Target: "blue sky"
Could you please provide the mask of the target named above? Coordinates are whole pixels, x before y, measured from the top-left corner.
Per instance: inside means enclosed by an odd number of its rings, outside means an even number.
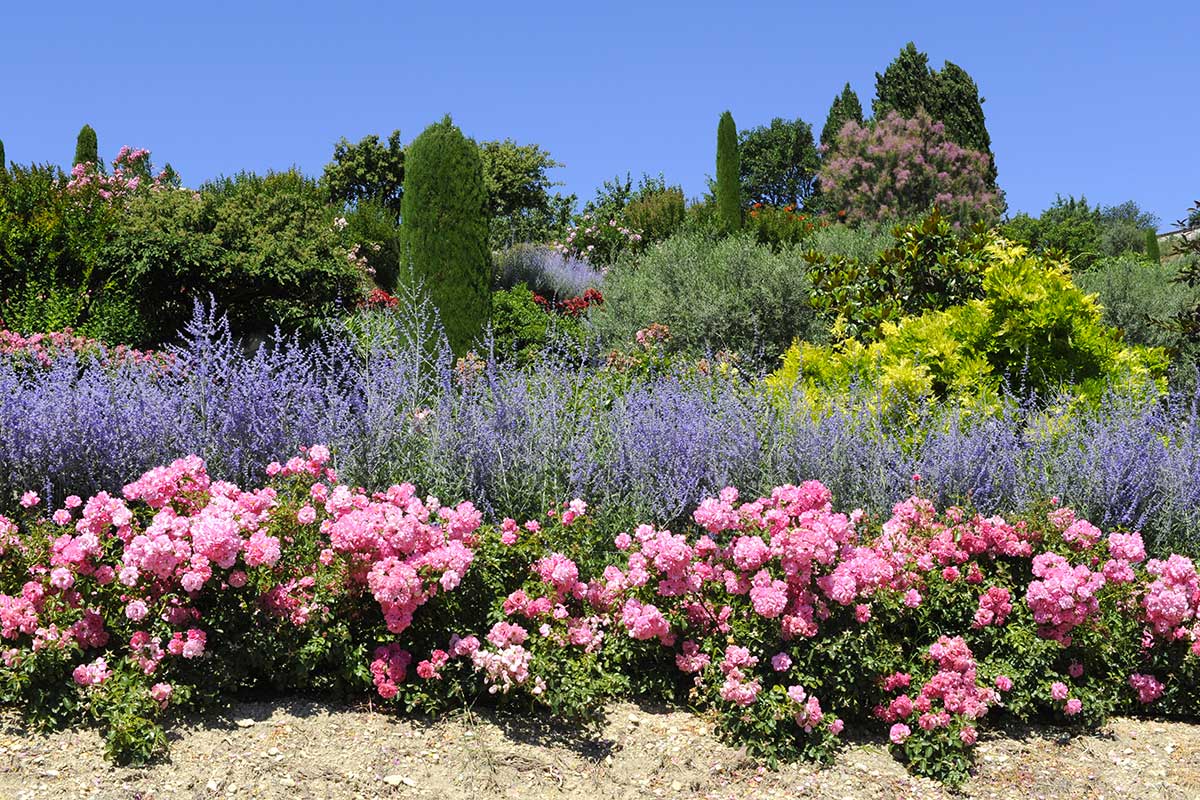
[[[621,3],[230,2],[92,3],[11,3],[0,17],[0,132],[9,160],[70,163],[77,129],[86,121],[98,130],[102,155],[110,159],[121,144],[149,147],[158,166],[170,160],[189,186],[223,173],[295,166],[319,175],[337,139],[400,129],[406,142],[448,111],[470,137],[540,143],[565,165],[555,176],[584,200],[614,174],[660,173],[696,196],[714,169],[716,123],[727,107],[743,129],[777,117],[803,117],[819,131],[834,96],[848,80],[869,109],[875,78],[909,39],[928,54],[935,68],[950,59],[966,69],[980,85],[999,172],[1011,210],[1041,211],[1059,193],[1085,194],[1093,203],[1114,204],[1131,198],[1170,224],[1200,196],[1199,2],[1031,2],[938,4],[753,2]]]

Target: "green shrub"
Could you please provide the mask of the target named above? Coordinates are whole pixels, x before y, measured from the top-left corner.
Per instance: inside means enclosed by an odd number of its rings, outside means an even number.
[[[818,227],[807,240],[806,247],[830,257],[839,256],[864,262],[875,259],[894,242],[892,231],[899,223],[885,223],[877,225],[861,225],[855,226],[839,224]]]
[[[984,246],[991,240],[982,226],[966,232],[956,231],[936,210],[921,222],[894,228],[894,242],[876,258],[865,261],[813,250],[806,254],[813,286],[812,303],[824,320],[831,324],[835,338],[854,338],[871,341],[879,337],[885,324],[901,317],[944,308],[977,296],[980,290]]]
[[[1104,323],[1121,331],[1125,341],[1131,344],[1175,348],[1183,343],[1179,333],[1168,324],[1200,297],[1200,292],[1176,282],[1177,270],[1173,264],[1163,264],[1132,255],[1100,259],[1090,271],[1075,275],[1074,281],[1084,291],[1096,294],[1101,307]]]
[[[806,241],[818,230],[829,225],[828,221],[811,214],[802,213],[794,206],[778,207],[756,203],[747,214],[745,222],[745,229],[753,234],[758,241],[775,249],[797,246]]]
[[[1005,381],[1044,395],[1071,383],[1084,395],[1098,395],[1113,381],[1133,385],[1163,376],[1167,364],[1161,349],[1123,346],[1117,331],[1104,325],[1097,301],[1071,283],[1065,264],[1029,254],[1026,248],[999,240],[986,245],[982,273],[982,297],[942,311],[930,311],[883,324],[879,340],[867,345],[852,338],[830,348],[797,343],[785,354],[782,366],[769,381],[773,386],[787,389],[801,379],[815,387],[847,387],[855,380],[867,380],[899,400],[913,400],[929,397],[991,395],[1000,390]]]
[[[441,316],[448,340],[456,353],[464,353],[485,326],[490,315],[491,273],[486,192],[482,162],[477,145],[465,137],[448,116],[430,126],[410,144],[406,156],[401,235],[404,253],[412,265],[414,276],[426,287]]]
[[[522,283],[514,288],[494,293],[492,300],[492,316],[491,320],[494,352],[501,358],[514,360],[519,364],[525,365],[534,362],[548,347],[566,342],[581,344],[584,338],[584,328],[578,320],[550,312],[536,301],[534,293]]]
[[[81,129],[77,137],[76,148],[73,161],[74,165],[88,163],[100,165],[97,136],[95,130],[89,125],[85,124]]]
[[[681,187],[669,187],[642,192],[628,203],[623,210],[628,227],[641,233],[643,246],[650,243],[665,240],[678,231],[684,222],[686,211],[684,195]]]
[[[262,333],[277,325],[295,329],[309,327],[355,303],[368,285],[365,260],[350,252],[319,184],[294,170],[261,176],[247,173],[205,184],[198,192],[165,189],[132,199],[104,252],[104,260],[125,283],[139,287],[157,339],[169,337],[192,310],[194,300],[213,298],[238,329]]]
[[[100,199],[93,185],[72,191],[60,169],[54,166],[14,166],[7,178],[0,183],[0,320],[13,329],[28,333],[60,330],[70,327],[85,335],[117,342],[142,342],[147,335],[137,314],[138,288],[115,275],[104,257],[106,241],[122,219],[120,208]]]
[[[1006,238],[1025,245],[1036,252],[1059,253],[1070,259],[1072,269],[1078,272],[1091,269],[1098,259],[1136,252],[1146,252],[1147,234],[1156,231],[1157,217],[1143,211],[1132,201],[1109,207],[1091,207],[1085,197],[1076,198],[1057,195],[1054,203],[1037,218],[1023,213],[1005,222],[1002,229]]]
[[[745,233],[718,240],[690,230],[651,247],[634,263],[623,262],[609,271],[604,283],[605,303],[591,317],[608,342],[623,344],[631,340],[636,332],[658,322],[669,327],[674,348],[696,354],[729,350],[753,358],[774,359],[794,337],[811,337],[818,332],[814,313],[806,301],[810,287],[799,252],[789,249],[777,254]]]
[[[365,200],[359,202],[342,217],[346,221],[343,227],[338,219],[334,224],[343,229],[343,237],[352,243],[351,248],[356,247],[355,256],[365,260],[376,285],[390,291],[395,289],[403,261],[399,227],[396,223],[394,214],[387,206],[376,200]]]
[[[718,127],[716,169],[716,197],[720,218],[726,232],[738,231],[742,224],[742,203],[740,195],[740,167],[737,128],[730,112],[726,110],[721,116]]]

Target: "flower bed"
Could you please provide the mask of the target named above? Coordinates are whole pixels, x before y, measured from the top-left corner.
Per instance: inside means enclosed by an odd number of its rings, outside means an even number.
[[[586,503],[577,498],[537,519],[489,526],[471,502],[447,505],[403,483],[374,494],[339,482],[327,448],[314,445],[286,462],[270,464],[268,486],[249,490],[211,479],[197,456],[149,471],[117,496],[68,497],[58,509],[45,508],[36,491],[22,495],[23,522],[0,519],[0,634],[4,641],[0,695],[36,723],[55,726],[94,717],[105,730],[111,758],[143,762],[166,749],[161,723],[171,712],[250,688],[374,693],[407,709],[441,710],[481,696],[509,703],[543,705],[564,718],[587,720],[612,697],[653,694],[712,710],[724,735],[767,760],[830,757],[847,719],[888,730],[893,749],[914,771],[953,783],[965,779],[979,724],[1006,715],[1092,725],[1121,709],[1193,716],[1198,704],[1200,578],[1191,559],[1148,560],[1138,533],[1103,533],[1053,502],[1032,518],[1011,522],[909,498],[878,527],[861,512],[837,513],[828,488],[816,482],[778,487],[745,503],[731,487],[699,504],[689,534],[642,525],[610,542],[598,541]]]

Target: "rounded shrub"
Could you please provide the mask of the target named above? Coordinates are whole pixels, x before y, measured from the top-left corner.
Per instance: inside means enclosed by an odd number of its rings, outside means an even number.
[[[794,337],[811,338],[817,331],[814,313],[808,301],[809,283],[800,253],[792,248],[776,253],[746,232],[717,240],[698,232],[683,232],[651,247],[634,263],[624,262],[610,271],[605,280],[605,304],[592,315],[603,336],[615,343],[628,342],[637,331],[657,322],[668,326],[674,348],[697,353],[731,350],[755,358],[774,359]]]

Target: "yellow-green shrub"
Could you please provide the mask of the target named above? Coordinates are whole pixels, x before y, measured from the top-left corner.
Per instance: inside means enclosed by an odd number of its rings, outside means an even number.
[[[985,247],[981,297],[941,311],[932,311],[883,324],[879,339],[867,345],[851,339],[829,347],[796,342],[784,355],[782,366],[767,381],[777,388],[787,388],[800,381],[813,388],[844,388],[855,380],[873,384],[886,395],[898,400],[930,397],[994,395],[1006,381],[1017,388],[1044,394],[1069,384],[1085,395],[1098,394],[1111,381],[1136,385],[1161,378],[1167,366],[1162,349],[1124,346],[1117,331],[1102,324],[1099,303],[1073,284],[1065,264],[1027,251],[1024,247],[998,238]]]

